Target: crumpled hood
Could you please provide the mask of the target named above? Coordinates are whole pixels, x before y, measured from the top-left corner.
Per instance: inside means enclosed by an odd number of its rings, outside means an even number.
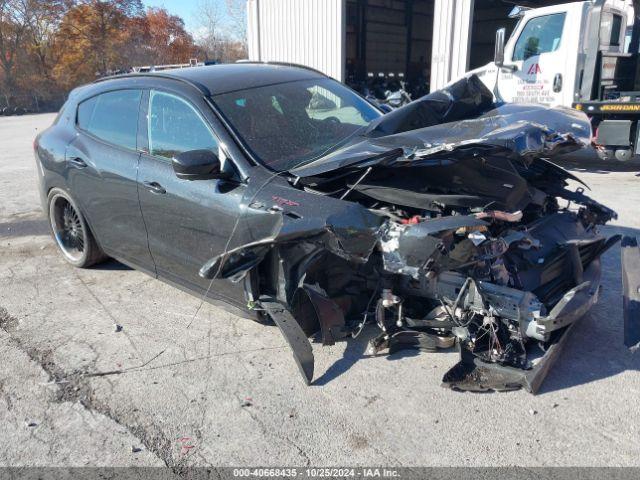
[[[348,167],[362,167],[383,163],[387,165],[398,161],[441,157],[457,149],[473,146],[505,149],[525,163],[536,157],[549,158],[587,146],[591,138],[591,128],[587,116],[582,112],[562,107],[551,108],[538,105],[514,104],[494,104],[491,93],[476,76],[472,75],[457,82],[442,90],[431,93],[372,122],[363,134],[355,138],[348,144],[326,156],[290,171],[296,176],[305,177],[318,175]]]
[[[382,163],[389,165],[395,161],[403,162],[409,160],[443,157],[457,149],[475,146],[502,148],[511,151],[514,157],[526,163],[536,157],[552,158],[588,146],[590,142],[591,128],[585,113],[562,107],[549,108],[537,105],[520,105],[506,104],[494,108],[476,118],[456,121],[384,136],[374,137],[366,135],[358,137],[351,143],[311,163],[302,166],[291,171],[295,176],[304,177],[319,175],[347,167],[356,167],[360,168]]]
[[[582,148],[590,143],[591,127],[585,114],[571,109],[533,105],[494,104],[491,94],[475,75],[457,82],[444,90],[435,92],[372,122],[364,133],[348,144],[326,156],[291,171],[304,186],[327,193],[350,191],[385,203],[426,210],[437,210],[438,205],[474,209],[490,207],[510,211],[521,210],[550,188],[558,188],[566,184],[566,179],[581,180],[548,160]]]

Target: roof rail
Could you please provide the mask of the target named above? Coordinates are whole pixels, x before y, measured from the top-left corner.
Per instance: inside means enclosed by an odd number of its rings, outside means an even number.
[[[246,60],[238,60],[234,63],[241,64],[264,64],[269,65],[284,66],[295,67],[311,71],[319,74],[325,77],[329,77],[325,73],[318,70],[314,68],[304,65],[291,62],[277,61],[266,61]]]
[[[206,96],[211,96],[211,93],[207,87],[202,84],[183,77],[168,74],[159,72],[142,72],[138,73],[131,73],[107,76],[96,80],[92,83],[100,83],[105,81],[114,80],[125,78],[160,78],[174,80],[184,83],[196,89],[202,94]]]

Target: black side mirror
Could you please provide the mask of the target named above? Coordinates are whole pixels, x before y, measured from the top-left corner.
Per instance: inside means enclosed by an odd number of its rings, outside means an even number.
[[[221,171],[221,162],[215,153],[210,150],[202,149],[204,150],[193,150],[180,153],[172,159],[172,165],[175,173],[178,178],[188,180],[221,179],[230,177],[229,173]]]

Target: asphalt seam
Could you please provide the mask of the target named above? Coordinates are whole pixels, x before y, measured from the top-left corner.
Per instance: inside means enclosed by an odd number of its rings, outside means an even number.
[[[17,319],[9,314],[7,310],[0,306],[0,328],[9,335],[9,341],[28,356],[30,360],[38,364],[49,377],[49,381],[58,387],[55,396],[54,401],[58,403],[70,402],[77,403],[90,412],[94,412],[105,416],[120,426],[124,428],[142,444],[146,450],[154,455],[176,474],[181,475],[185,473],[186,464],[173,460],[171,442],[156,425],[130,425],[115,412],[105,403],[98,400],[93,388],[84,376],[84,372],[67,373],[53,361],[53,350],[42,351],[27,345],[20,339],[13,334],[19,323]]]

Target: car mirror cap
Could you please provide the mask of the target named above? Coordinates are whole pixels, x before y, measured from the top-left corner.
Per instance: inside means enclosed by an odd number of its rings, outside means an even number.
[[[204,149],[183,152],[172,158],[172,166],[175,173],[178,178],[188,180],[227,178],[230,176],[228,172],[221,171],[221,163],[218,157],[213,151]]]

